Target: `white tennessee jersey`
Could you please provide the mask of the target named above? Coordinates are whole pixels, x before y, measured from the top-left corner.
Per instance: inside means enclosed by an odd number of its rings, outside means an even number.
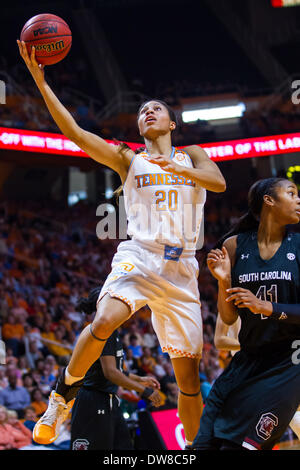
[[[190,179],[165,171],[157,165],[145,160],[147,153],[143,152],[133,157],[123,189],[124,201],[128,224],[128,235],[134,240],[146,243],[157,244],[188,250],[195,250],[203,216],[203,210],[206,198],[206,190]],[[186,152],[172,147],[171,159],[179,165],[193,168],[192,160]]]

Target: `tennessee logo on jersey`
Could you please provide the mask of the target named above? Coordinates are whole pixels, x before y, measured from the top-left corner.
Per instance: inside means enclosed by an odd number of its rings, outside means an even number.
[[[190,175],[173,173],[165,170],[158,165],[149,161],[144,157],[148,156],[147,152],[142,152],[133,157],[124,186],[124,203],[128,223],[127,232],[132,239],[140,240],[151,243],[155,242],[160,244],[193,250],[197,241],[203,215],[203,208],[206,197],[206,191],[192,180]],[[177,165],[188,168],[193,168],[193,163],[189,155],[185,152],[172,147],[170,158]]]
[[[148,172],[147,174],[137,175],[135,177],[136,182],[136,186],[138,189],[144,187],[148,186],[165,185],[185,185],[195,187],[195,183],[190,179],[177,175],[169,173],[156,173],[152,174]]]

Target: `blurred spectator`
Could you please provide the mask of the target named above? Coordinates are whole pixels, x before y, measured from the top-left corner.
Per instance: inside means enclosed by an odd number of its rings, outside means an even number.
[[[147,323],[146,331],[143,336],[143,345],[151,349],[156,347],[158,344],[157,336],[156,335],[152,325],[151,320]]]
[[[158,355],[156,359],[156,363],[153,370],[156,377],[160,380],[166,375],[166,371],[164,367],[164,364],[166,364],[166,358],[162,355]]]
[[[0,365],[0,390],[7,387],[8,385],[8,380],[6,376],[6,368],[2,365]]]
[[[7,424],[7,410],[4,406],[0,405],[0,450],[8,450],[17,449],[14,437],[12,433],[11,427]]]
[[[144,375],[146,374],[149,375],[153,374],[154,368],[156,364],[156,360],[155,359],[152,355],[151,349],[147,347],[143,347],[142,350],[142,355],[138,360],[138,364],[140,371],[141,374]]]
[[[23,424],[31,431],[33,431],[33,429],[38,419],[38,417],[33,406],[29,406],[25,408],[24,413]]]
[[[56,327],[54,334],[54,343],[48,343],[48,348],[51,353],[56,357],[60,365],[67,365],[72,351],[72,348],[65,339],[66,331],[65,327],[62,324]]]
[[[7,417],[6,422],[10,427],[10,431],[13,436],[16,448],[19,449],[32,443],[32,434],[30,430],[18,419],[18,415],[16,411],[12,410],[7,410]]]
[[[11,314],[10,314],[3,325],[2,330],[2,335],[3,339],[6,343],[6,346],[12,349],[14,356],[19,357],[24,351],[23,339],[25,332],[23,324],[16,318]]]
[[[8,376],[9,385],[7,387],[0,390],[0,405],[4,406],[8,409],[12,409],[17,411],[19,419],[23,417],[24,411],[25,408],[30,405],[30,396],[28,392],[25,388],[21,386],[17,386],[18,375],[17,375],[16,371],[12,371]]]
[[[172,365],[170,361],[168,361],[163,365],[164,371],[165,369],[165,374],[162,378],[160,382],[161,384],[161,389],[166,395],[168,391],[168,384],[171,383],[176,383],[176,381],[174,371]]]
[[[125,356],[124,361],[124,366],[125,364],[124,370],[125,370],[134,374],[137,374],[139,369],[138,362],[137,358],[134,357],[133,350],[130,348],[126,348]]]
[[[135,335],[137,334],[131,334],[129,340],[129,344],[127,349],[132,351],[133,357],[135,358],[139,358],[142,356],[143,352],[142,347],[138,342],[138,337]]]
[[[48,401],[44,398],[44,396],[42,392],[39,388],[35,388],[31,393],[31,406],[34,410],[37,416],[39,417],[44,413],[47,408]]]
[[[176,408],[177,406],[178,400],[178,396],[179,390],[177,385],[176,382],[168,382],[166,386],[166,401],[164,407],[165,409],[170,408]]]
[[[143,337],[139,330],[136,319],[132,319],[127,332],[123,337],[123,344],[128,347],[130,344],[132,335],[133,336],[135,336],[135,344],[139,346],[143,346]],[[126,324],[125,323],[124,328],[126,328]]]
[[[35,339],[31,339],[27,337],[25,339],[25,350],[26,358],[31,368],[35,368],[35,365],[38,360],[43,358],[43,354],[41,350],[38,347],[38,341]]]
[[[23,386],[24,386],[30,395],[34,389],[35,389],[37,385],[34,379],[33,378],[31,373],[24,373],[22,377]]]
[[[40,378],[40,387],[43,393],[43,394],[47,395],[52,389],[53,388],[56,381],[56,377],[52,372],[52,365],[48,362],[45,361],[44,367]]]

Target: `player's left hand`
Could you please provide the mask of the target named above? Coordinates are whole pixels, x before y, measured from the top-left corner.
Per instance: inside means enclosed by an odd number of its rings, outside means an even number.
[[[151,388],[160,390],[160,384],[157,379],[151,376],[146,376],[148,377],[140,377],[140,381],[144,386],[149,387]]]
[[[234,301],[235,306],[239,308],[248,308],[252,313],[257,314],[262,314],[268,316],[272,315],[273,308],[271,302],[261,300],[254,295],[250,290],[239,287],[236,287],[225,290],[229,295],[226,299],[227,302]]]
[[[180,169],[179,165],[178,165],[169,158],[163,155],[157,154],[152,154],[154,155],[149,155],[143,158],[146,160],[150,162],[151,163],[156,164],[162,168],[164,170],[171,173],[175,173]]]

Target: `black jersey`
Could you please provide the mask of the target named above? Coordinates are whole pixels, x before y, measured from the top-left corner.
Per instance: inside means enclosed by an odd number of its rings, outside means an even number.
[[[86,373],[83,385],[86,388],[108,393],[113,394],[117,392],[118,386],[107,379],[104,374],[101,364],[100,357],[90,368]],[[108,339],[102,352],[101,356],[114,356],[116,360],[116,368],[122,371],[123,364],[123,348],[117,329]]]
[[[247,232],[238,235],[237,240],[236,261],[232,271],[232,286],[245,288],[263,300],[286,304],[300,304],[300,233],[287,233],[284,238],[279,248],[272,258],[264,261],[260,256],[256,232]],[[291,349],[293,340],[300,339],[300,325],[284,323],[284,319],[278,320],[259,314],[253,314],[248,308],[239,308],[238,311],[241,318],[241,327],[239,335],[240,349],[250,353],[257,354],[277,351]]]

